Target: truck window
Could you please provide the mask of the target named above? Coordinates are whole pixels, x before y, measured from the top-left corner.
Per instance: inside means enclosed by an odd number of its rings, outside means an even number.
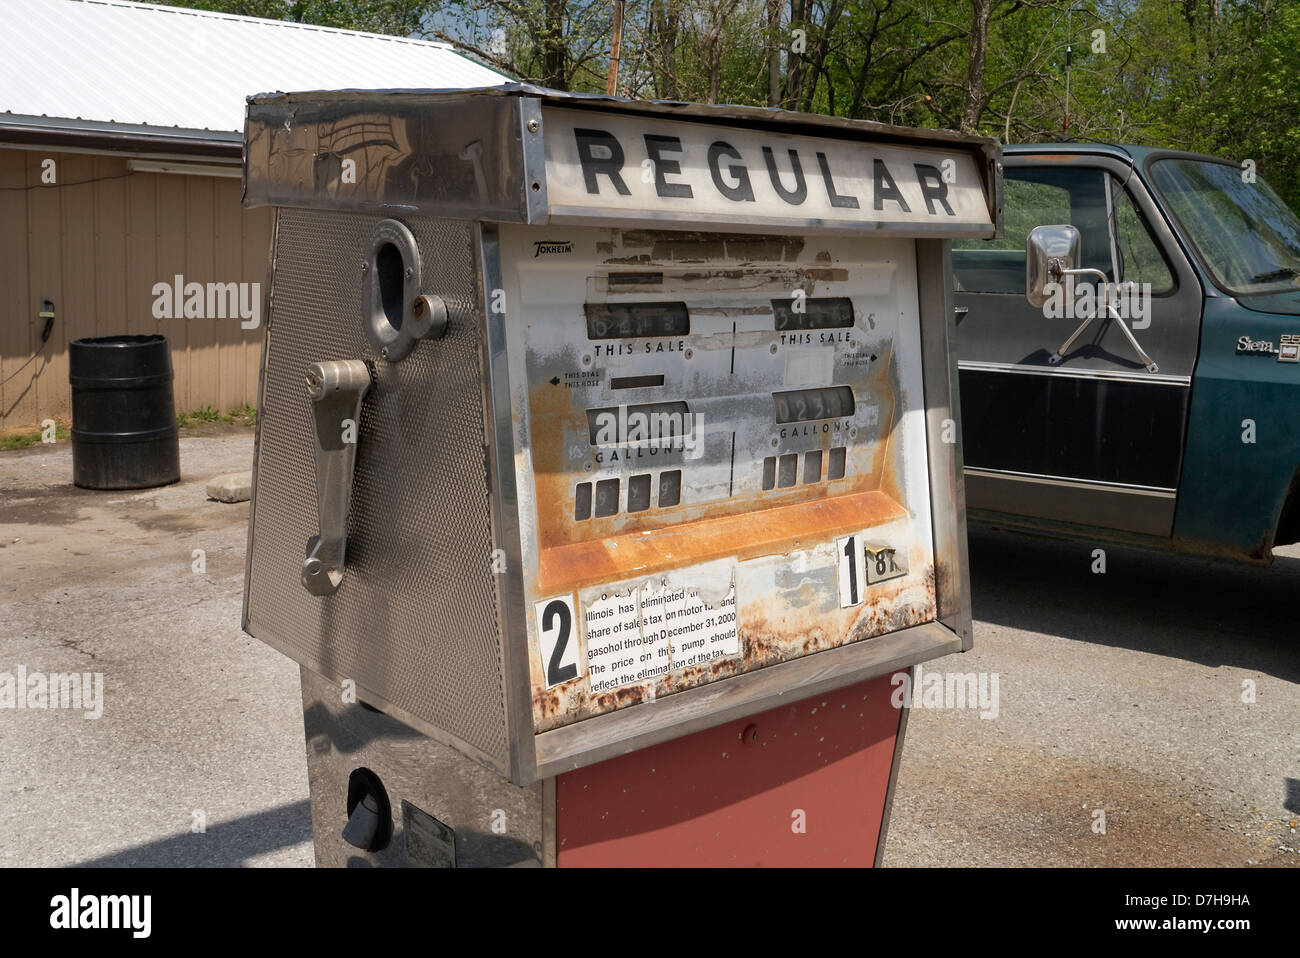
[[[1112,190],[1119,261],[1120,281],[1141,284],[1150,284],[1153,296],[1171,292],[1174,287],[1173,274],[1162,252],[1153,238],[1143,215],[1133,202],[1131,195],[1112,177]]]
[[[1218,287],[1235,294],[1264,294],[1295,290],[1300,271],[1300,221],[1261,178],[1247,183],[1241,167],[1219,162],[1189,158],[1159,159],[1150,166],[1153,181]]]
[[[953,246],[953,268],[957,291],[1024,295],[1025,243],[1029,231],[1040,225],[1072,224],[1081,232],[1081,266],[1100,270],[1113,278],[1107,223],[1106,174],[1099,169],[1073,166],[1011,167],[1004,171],[1004,234],[1001,240],[957,240]],[[1151,284],[1153,295],[1173,290],[1173,274],[1130,197],[1116,179],[1110,176],[1121,281]]]
[[[1031,175],[1040,172],[1027,168],[1012,168],[1004,171],[1003,237],[999,240],[956,240],[953,244],[953,270],[958,291],[1024,294],[1025,278],[1025,244],[1028,233],[1038,225],[1068,222],[1070,211],[1070,194],[1066,186],[1037,180]]]

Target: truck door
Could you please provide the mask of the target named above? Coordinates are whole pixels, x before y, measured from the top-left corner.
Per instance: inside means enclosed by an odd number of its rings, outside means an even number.
[[[953,248],[967,502],[973,511],[1107,529],[1161,538],[1171,535],[1202,302],[1200,285],[1149,195],[1127,162],[1105,156],[1073,154],[1005,156],[1004,239],[993,241],[958,241]],[[1149,296],[1136,296],[1126,321],[1159,370],[1150,373],[1112,319],[1096,318],[1056,366],[1048,360],[1087,316],[1086,303],[1058,302],[1052,310],[1035,308],[1025,299],[1025,238],[1034,226],[1070,223],[1081,232],[1083,267],[1101,270],[1112,281],[1149,285]],[[1112,259],[1110,233],[1116,237],[1116,254]]]

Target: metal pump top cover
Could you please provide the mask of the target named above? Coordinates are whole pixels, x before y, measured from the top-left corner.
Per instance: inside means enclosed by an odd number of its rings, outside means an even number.
[[[992,237],[1000,232],[999,146],[994,139],[764,108],[631,100],[562,92],[516,83],[484,89],[319,92],[257,95],[248,100],[245,160],[245,206],[276,205],[376,212],[402,212],[505,223],[644,226],[665,228],[857,233],[872,231],[901,236]]]

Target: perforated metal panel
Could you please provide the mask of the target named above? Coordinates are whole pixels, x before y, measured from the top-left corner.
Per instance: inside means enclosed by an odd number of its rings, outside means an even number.
[[[361,322],[362,266],[378,217],[287,209],[280,211],[263,397],[259,409],[257,475],[248,592],[248,631],[335,682],[351,678],[361,690],[402,706],[418,723],[453,736],[503,767],[507,753],[501,646],[487,476],[476,305],[473,226],[465,222],[425,218],[403,219],[419,242],[425,291],[444,298],[451,323],[445,339],[421,342],[401,363],[389,364],[373,354]],[[365,399],[360,423],[344,582],[335,596],[309,596],[299,580],[307,539],[317,532],[314,436],[304,373],[314,361],[360,358],[375,360],[375,384]]]

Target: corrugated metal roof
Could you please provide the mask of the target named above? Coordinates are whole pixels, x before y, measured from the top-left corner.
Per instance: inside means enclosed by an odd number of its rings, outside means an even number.
[[[506,78],[458,53],[446,44],[117,0],[0,0],[0,123],[56,129],[97,127],[105,123],[143,136],[203,130],[205,139],[233,140],[242,136],[245,97],[255,93],[321,90],[416,87],[461,88],[497,86]]]

